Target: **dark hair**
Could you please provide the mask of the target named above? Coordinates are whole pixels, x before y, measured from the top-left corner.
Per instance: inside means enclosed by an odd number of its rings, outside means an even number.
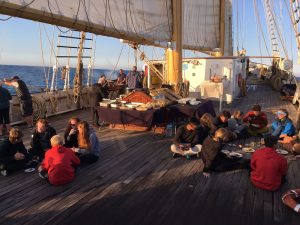
[[[265,146],[271,148],[275,148],[273,147],[277,144],[278,138],[270,135],[271,136],[268,136],[264,138]]]
[[[261,106],[257,104],[258,105],[254,105],[252,108],[253,111],[261,111]]]
[[[71,125],[71,121],[74,120],[77,122],[77,125],[80,121],[80,119],[76,117],[73,117],[69,119],[68,122],[67,126],[64,133],[64,138],[68,138],[66,137],[68,136],[70,132],[73,127]]]
[[[223,116],[229,118],[231,117],[231,113],[229,111],[225,110],[221,112],[219,116]]]
[[[197,126],[199,125],[199,120],[197,118],[193,117],[189,119],[189,123]]]

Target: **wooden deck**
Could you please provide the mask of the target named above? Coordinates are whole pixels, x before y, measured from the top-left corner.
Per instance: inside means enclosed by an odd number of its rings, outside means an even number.
[[[247,171],[237,171],[217,174],[213,174],[209,179],[204,178],[201,172],[203,167],[201,159],[187,160],[183,158],[172,159],[169,149],[172,140],[163,136],[151,133],[114,130],[103,128],[98,132],[103,150],[99,161],[93,165],[80,169],[75,181],[68,185],[61,187],[53,187],[43,180],[39,178],[37,172],[26,174],[22,171],[7,177],[0,177],[0,224],[73,224],[101,224],[105,225],[116,224],[124,225],[169,224],[175,225],[190,224],[216,225],[223,224],[238,225],[243,224],[247,225],[262,224],[269,225],[280,224],[300,225],[300,216],[284,206],[281,202],[281,196],[283,192],[291,188],[300,188],[300,159],[289,163],[288,180],[279,191],[273,193],[256,189],[250,183]],[[256,92],[249,90],[247,97],[237,100],[232,106],[225,106],[232,110],[237,107],[245,111],[249,110],[254,103],[260,103],[271,119],[271,111],[283,107],[288,109],[293,119],[297,117],[296,109],[287,102],[281,102],[278,93],[273,92],[266,86],[260,86]],[[50,119],[53,126],[57,129],[58,133],[62,133],[68,118],[75,115],[86,120],[91,120],[90,110],[82,110]],[[24,139],[28,145],[30,132],[25,129],[26,135]]]

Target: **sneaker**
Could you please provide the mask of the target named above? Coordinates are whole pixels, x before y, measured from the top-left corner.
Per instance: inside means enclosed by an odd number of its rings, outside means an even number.
[[[8,171],[6,170],[1,170],[1,174],[4,176],[8,176]]]
[[[46,171],[43,170],[39,172],[39,177],[41,177],[43,179],[48,179],[48,175]]]

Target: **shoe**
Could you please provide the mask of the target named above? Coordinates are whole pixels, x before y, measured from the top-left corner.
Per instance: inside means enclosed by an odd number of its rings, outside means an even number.
[[[39,172],[39,177],[41,177],[43,179],[48,179],[48,175],[46,171],[43,170]]]
[[[172,156],[172,158],[176,158],[182,156],[178,153],[174,153],[173,151]]]
[[[1,170],[1,174],[6,177],[7,175],[8,177],[8,171],[6,170]]]

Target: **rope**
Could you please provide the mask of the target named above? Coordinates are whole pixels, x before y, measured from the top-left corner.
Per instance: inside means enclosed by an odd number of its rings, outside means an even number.
[[[46,92],[49,90],[47,90],[48,88],[48,79],[46,70],[45,65],[44,54],[43,47],[42,36],[41,27],[41,23],[39,23],[39,27],[40,41],[40,46],[42,55],[42,59],[43,65],[44,73],[46,88]]]

